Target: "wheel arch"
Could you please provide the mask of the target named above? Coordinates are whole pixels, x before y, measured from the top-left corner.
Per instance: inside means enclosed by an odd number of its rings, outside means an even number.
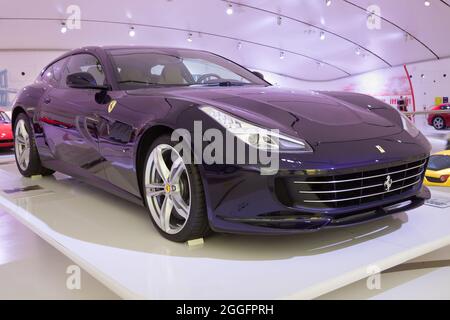
[[[172,134],[174,129],[166,125],[154,125],[144,131],[139,140],[138,147],[137,145],[135,160],[136,172],[139,189],[141,193],[142,198],[144,202],[144,195],[142,187],[142,175],[144,168],[145,161],[148,150],[154,141],[160,136],[166,134]]]
[[[16,120],[19,114],[22,113],[27,114],[25,110],[22,106],[15,106],[12,113],[11,121],[13,128],[14,128]],[[14,134],[14,129],[13,132]]]

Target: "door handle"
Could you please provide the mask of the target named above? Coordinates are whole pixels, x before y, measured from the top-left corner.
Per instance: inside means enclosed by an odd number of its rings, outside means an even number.
[[[46,104],[50,104],[51,102],[51,98],[47,97],[45,98],[44,98],[43,102]]]

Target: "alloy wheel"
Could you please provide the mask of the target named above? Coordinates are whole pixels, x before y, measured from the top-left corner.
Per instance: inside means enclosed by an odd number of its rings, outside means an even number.
[[[15,133],[15,151],[18,164],[23,171],[27,170],[30,162],[30,154],[31,148],[30,137],[24,120],[20,119],[16,124]]]
[[[443,129],[444,125],[444,120],[442,118],[438,117],[434,119],[433,122],[434,127],[439,130],[442,129]]]
[[[145,186],[145,194],[148,206],[154,220],[160,229],[169,234],[176,234],[180,232],[186,224],[189,217],[191,206],[191,187],[186,166],[181,156],[172,146],[165,144],[161,144],[154,148],[148,158],[145,169],[145,176],[144,180]]]

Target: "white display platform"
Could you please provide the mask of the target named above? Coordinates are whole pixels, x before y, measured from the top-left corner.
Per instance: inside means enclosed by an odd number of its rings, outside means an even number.
[[[169,242],[160,236],[153,226],[145,209],[61,174],[51,177],[36,179],[27,179],[20,176],[11,158],[1,158],[0,163],[0,207],[6,210],[120,296],[129,299],[311,299],[364,278],[376,267],[384,270],[450,244],[450,208],[443,209],[427,206],[363,225],[294,236],[272,237],[228,235],[216,234],[206,239],[203,246],[190,248],[186,245]],[[43,189],[31,191],[12,191],[12,189],[38,185]],[[444,199],[450,199],[450,195],[433,191],[434,195]]]

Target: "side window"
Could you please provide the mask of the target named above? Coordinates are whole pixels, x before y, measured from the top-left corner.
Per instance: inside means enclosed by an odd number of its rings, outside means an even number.
[[[59,84],[61,80],[61,76],[63,67],[67,60],[67,58],[60,60],[54,64],[53,65],[53,77],[55,81]]]
[[[5,112],[1,111],[0,112],[0,122],[4,122],[9,123],[10,121],[9,117],[8,116]]]
[[[105,85],[105,75],[102,66],[99,61],[96,57],[90,54],[78,54],[70,57],[70,59],[62,73],[63,81],[65,87],[65,80],[67,76],[74,73],[85,72],[89,73],[93,76],[96,81],[97,85]]]
[[[43,73],[41,77],[42,80],[52,86],[55,87],[59,86],[60,81],[61,79],[61,75],[62,69],[67,59],[66,57],[66,59],[62,59],[56,62],[47,68]]]

